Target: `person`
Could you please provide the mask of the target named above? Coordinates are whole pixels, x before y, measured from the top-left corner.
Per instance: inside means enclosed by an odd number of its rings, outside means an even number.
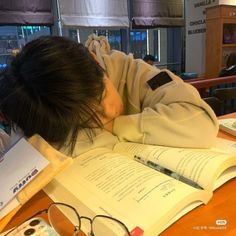
[[[153,66],[155,61],[155,57],[153,56],[154,55],[148,54],[144,56],[143,60],[147,63]]]
[[[236,75],[236,52],[232,52],[232,54],[231,52],[227,59],[226,66],[226,67],[221,70],[219,74],[219,77],[224,77],[229,76]]]
[[[0,109],[4,118],[13,130],[17,127],[27,137],[38,134],[55,148],[68,155],[75,157],[93,148],[104,147],[112,148],[116,142],[123,141],[178,147],[208,148],[214,144],[218,130],[218,123],[213,111],[200,97],[198,91],[168,70],[161,71],[156,68],[148,66],[142,59],[134,59],[132,54],[127,55],[121,51],[111,50],[106,38],[102,36],[91,35],[85,45],[80,44],[63,37],[51,36],[41,37],[30,42],[13,58],[11,63],[0,77]]]

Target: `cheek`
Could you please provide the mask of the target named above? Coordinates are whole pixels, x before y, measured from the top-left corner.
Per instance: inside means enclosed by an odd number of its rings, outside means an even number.
[[[113,119],[117,117],[122,114],[123,110],[123,105],[122,100],[118,92],[114,93],[108,95],[110,96],[105,96],[107,97],[103,100],[101,104],[103,108],[104,114],[107,118]]]

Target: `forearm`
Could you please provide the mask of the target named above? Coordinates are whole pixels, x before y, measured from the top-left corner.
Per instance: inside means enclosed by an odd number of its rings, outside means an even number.
[[[122,116],[115,119],[113,133],[118,136],[121,141],[130,141],[142,143],[159,145],[181,147],[190,147],[203,148],[210,147],[214,144],[218,130],[218,123],[214,115],[210,116],[203,109],[192,106],[188,104],[175,104],[170,107],[162,105],[155,110],[147,108],[141,113],[134,115]]]

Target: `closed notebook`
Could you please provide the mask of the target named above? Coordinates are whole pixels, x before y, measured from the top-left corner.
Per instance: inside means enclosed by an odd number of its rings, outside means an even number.
[[[49,162],[49,163],[32,181],[28,183],[28,185],[19,192],[0,212],[1,217],[0,220],[0,233],[11,219],[21,207],[25,203],[34,195],[39,191],[47,184],[60,172],[72,163],[72,158],[68,157],[69,156],[64,155],[55,149],[39,136],[35,135],[28,140],[31,145],[37,149]]]

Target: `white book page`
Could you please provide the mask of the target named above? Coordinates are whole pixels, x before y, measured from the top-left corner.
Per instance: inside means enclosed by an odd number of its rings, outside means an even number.
[[[20,203],[15,196],[14,198],[9,201],[0,211],[0,219],[1,219],[5,216],[15,208],[20,205]]]
[[[0,195],[0,210],[22,189],[33,179],[37,176],[38,173],[48,165],[49,161],[45,158],[23,138],[22,138],[12,147],[4,155],[0,157],[0,186],[1,190]]]
[[[211,149],[214,150],[226,153],[235,155],[236,157],[236,138],[235,141],[229,140],[223,138],[219,138],[219,136],[216,140],[216,143],[214,148]]]
[[[110,215],[126,223],[130,230],[139,227],[145,231],[152,227],[158,227],[162,230],[165,225],[176,213],[181,211],[184,206],[196,201],[207,203],[211,196],[211,193],[196,189],[172,178],[156,171],[117,153],[113,152],[109,152],[105,149],[96,149],[75,159],[73,165],[68,168],[56,177],[57,183],[63,187],[85,205],[97,214],[103,214]],[[60,194],[53,195],[53,186],[50,193],[46,192],[53,198],[60,199]]]
[[[149,161],[156,163],[163,167],[175,172],[197,183],[205,189],[212,191],[214,187],[214,183],[220,174],[228,168],[232,166],[236,166],[236,159],[233,155],[226,153],[216,151],[209,149],[199,149],[177,148],[173,148],[161,146],[147,145],[126,142],[128,143],[124,143],[116,144],[114,150],[125,153],[129,153],[130,158],[137,156],[145,163]],[[236,176],[236,173],[233,174]]]

